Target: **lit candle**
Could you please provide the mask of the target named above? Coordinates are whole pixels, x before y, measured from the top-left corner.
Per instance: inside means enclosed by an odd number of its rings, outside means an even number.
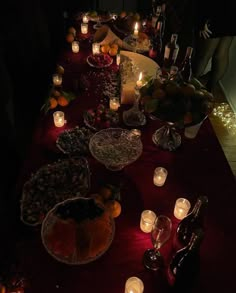
[[[93,55],[99,54],[100,52],[100,44],[98,43],[93,43],[92,46],[92,51]]]
[[[136,277],[131,277],[128,279],[127,280],[125,284],[125,293],[143,293],[144,289],[144,285],[141,279],[140,279]]]
[[[188,213],[191,206],[190,202],[187,199],[183,198],[178,198],[176,201],[174,209],[174,215],[177,219],[181,220],[186,217]]]
[[[155,185],[160,187],[163,186],[166,180],[167,176],[168,173],[166,169],[162,167],[157,167],[154,172],[154,174],[153,181]]]
[[[53,74],[53,84],[56,86],[60,86],[62,83],[62,75],[58,74]]]
[[[130,132],[130,137],[133,138],[140,138],[141,136],[141,131],[138,129],[131,129]]]
[[[72,44],[72,50],[74,53],[78,53],[79,51],[79,42],[77,41],[73,41]]]
[[[81,23],[81,33],[83,34],[87,34],[88,32],[88,24],[86,23]]]
[[[141,214],[140,224],[140,228],[142,231],[146,233],[150,233],[152,229],[152,227],[156,218],[156,215],[153,211],[149,210],[144,210]]]
[[[120,54],[117,54],[116,57],[116,63],[119,67],[121,58]]]
[[[138,29],[138,24],[136,21],[134,28],[134,37],[138,37],[139,32]]]
[[[120,102],[118,97],[110,97],[110,100],[109,105],[111,110],[116,111],[117,111],[120,106]]]
[[[87,15],[85,14],[82,19],[83,23],[86,23],[87,24],[89,20]]]
[[[136,86],[139,88],[141,88],[143,84],[142,79],[142,72],[140,72],[139,77],[139,78],[136,83]]]
[[[54,124],[56,127],[60,127],[64,126],[65,122],[64,116],[64,112],[60,111],[57,111],[53,113]]]

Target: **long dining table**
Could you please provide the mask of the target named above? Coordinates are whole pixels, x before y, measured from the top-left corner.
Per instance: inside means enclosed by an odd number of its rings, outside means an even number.
[[[110,171],[89,154],[85,157],[88,161],[91,174],[91,186],[88,194],[97,192],[100,182],[119,183],[121,187],[121,201],[122,211],[119,217],[115,218],[115,234],[111,245],[107,251],[99,258],[90,263],[78,265],[70,265],[59,262],[48,253],[42,243],[40,227],[25,227],[21,237],[16,246],[16,253],[21,269],[29,282],[25,292],[35,293],[50,292],[83,292],[87,293],[98,292],[104,293],[109,292],[118,293],[125,292],[125,282],[130,277],[135,276],[143,280],[145,293],[169,292],[170,288],[166,276],[166,268],[173,255],[173,238],[179,221],[173,215],[175,200],[180,197],[187,198],[193,207],[198,196],[203,195],[207,196],[209,200],[205,220],[205,235],[200,250],[201,264],[199,277],[192,292],[236,292],[235,271],[236,252],[235,254],[236,236],[234,228],[236,200],[236,181],[208,118],[204,121],[196,138],[192,139],[185,138],[183,130],[178,130],[182,138],[181,146],[172,152],[161,149],[153,143],[152,136],[156,129],[161,125],[160,121],[147,119],[147,123],[140,127],[143,150],[141,156],[133,163],[118,171]],[[115,62],[109,67],[102,70],[90,67],[85,60],[91,52],[91,44],[94,31],[91,26],[88,34],[83,36],[80,32],[78,23],[78,37],[80,41],[80,51],[76,54],[72,52],[70,45],[64,47],[57,63],[64,67],[63,84],[63,89],[74,91],[76,98],[68,106],[57,108],[64,111],[67,122],[63,127],[58,128],[53,125],[53,110],[49,110],[46,114],[42,114],[35,129],[30,150],[22,169],[18,184],[19,197],[21,195],[23,184],[42,166],[67,156],[58,151],[55,143],[59,134],[66,129],[70,129],[78,125],[84,127],[83,112],[89,108],[96,107],[102,98],[103,85],[100,78],[118,70]],[[158,215],[166,215],[172,220],[172,236],[161,249],[165,262],[165,268],[154,272],[145,268],[142,261],[145,250],[152,247],[150,233],[145,233],[140,230],[140,216],[143,210],[152,210]],[[153,184],[153,173],[157,166],[165,167],[168,171],[167,179],[163,187],[158,187]],[[80,82],[86,76],[87,85],[80,86]],[[121,120],[121,127],[126,127]],[[123,111],[122,105],[118,113]]]

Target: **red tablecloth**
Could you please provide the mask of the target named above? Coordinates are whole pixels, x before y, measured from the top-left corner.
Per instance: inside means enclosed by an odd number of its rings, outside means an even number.
[[[143,280],[146,293],[168,292],[169,288],[164,271],[151,272],[144,268],[142,261],[144,251],[152,246],[150,236],[139,229],[140,215],[144,209],[151,209],[158,215],[163,214],[168,216],[172,219],[174,233],[178,222],[173,215],[175,200],[179,197],[187,197],[193,206],[198,195],[206,195],[210,199],[206,217],[206,231],[204,240],[201,247],[201,267],[200,278],[193,292],[236,292],[235,271],[235,252],[236,238],[234,229],[236,198],[236,187],[235,180],[219,143],[216,137],[209,120],[205,120],[197,137],[193,140],[184,138],[182,134],[182,146],[174,152],[163,151],[152,143],[152,135],[159,125],[157,121],[147,121],[146,125],[141,128],[144,148],[141,157],[134,163],[117,172],[110,171],[90,156],[88,156],[91,172],[91,192],[95,191],[100,181],[121,183],[122,214],[115,221],[116,228],[114,240],[108,251],[99,259],[91,263],[78,266],[71,266],[60,263],[52,258],[42,245],[40,235],[40,228],[26,230],[21,240],[17,245],[17,253],[21,267],[30,284],[26,291],[31,293],[54,292],[83,292],[87,293],[98,292],[104,293],[108,292],[123,293],[126,280],[132,276],[137,276]],[[85,59],[90,50],[89,38],[80,42],[80,50],[79,54],[73,54],[69,48],[64,51],[58,63],[65,67],[64,89],[74,88],[78,97],[68,107],[63,108],[68,122],[64,128],[54,128],[51,111],[39,121],[32,144],[31,152],[25,164],[19,183],[20,191],[24,182],[29,178],[30,174],[46,163],[54,161],[62,156],[56,148],[55,141],[59,133],[66,128],[70,128],[76,125],[83,125],[82,113],[85,109],[97,105],[101,97],[102,84],[97,79],[96,70],[90,68]],[[167,181],[163,187],[156,187],[153,183],[153,173],[156,166],[164,166],[168,171]],[[161,250],[167,264],[171,256],[172,250],[172,237]],[[88,86],[81,89],[76,82],[86,75],[90,77]],[[115,71],[116,66],[112,65]]]

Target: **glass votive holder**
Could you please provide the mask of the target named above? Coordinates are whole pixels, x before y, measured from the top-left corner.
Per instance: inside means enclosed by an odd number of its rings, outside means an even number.
[[[81,33],[83,34],[87,34],[88,32],[88,23],[81,23]]]
[[[83,23],[87,24],[89,21],[88,15],[86,14],[84,14],[82,19]]]
[[[109,104],[110,109],[114,111],[117,111],[119,109],[120,105],[120,101],[119,97],[110,97]]]
[[[136,139],[140,138],[142,133],[141,134],[141,130],[137,129],[131,129],[129,133],[129,137],[132,139]]]
[[[72,50],[74,53],[78,53],[80,48],[79,46],[79,42],[77,41],[73,41],[72,44]]]
[[[54,125],[57,127],[63,127],[66,122],[65,119],[64,112],[60,111],[57,111],[53,113]]]
[[[154,223],[156,218],[156,214],[153,211],[149,210],[145,210],[141,213],[140,224],[140,228],[143,232],[148,233],[150,233],[152,229],[152,227]]]
[[[154,171],[153,181],[156,186],[160,187],[164,185],[168,174],[168,172],[165,168],[161,167],[157,167]]]
[[[53,81],[53,85],[58,86],[60,86],[62,83],[62,75],[58,74],[53,74],[52,79]]]
[[[131,277],[128,279],[127,280],[125,284],[125,293],[143,293],[144,291],[144,285],[141,279],[140,279],[136,277]]]
[[[187,199],[183,198],[178,198],[175,203],[174,211],[174,215],[177,219],[181,220],[186,217],[191,207],[191,205],[189,201]]]
[[[95,55],[100,53],[100,44],[98,43],[92,43],[92,54]]]

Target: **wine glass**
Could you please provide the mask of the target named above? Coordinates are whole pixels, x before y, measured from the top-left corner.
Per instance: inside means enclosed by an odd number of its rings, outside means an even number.
[[[162,267],[163,265],[163,259],[161,255],[159,250],[164,243],[169,239],[171,233],[172,225],[171,220],[167,217],[163,215],[159,215],[156,219],[152,228],[151,234],[151,238],[153,246],[153,248],[149,249],[146,250],[144,254],[143,261],[144,266],[149,269],[155,271]]]

